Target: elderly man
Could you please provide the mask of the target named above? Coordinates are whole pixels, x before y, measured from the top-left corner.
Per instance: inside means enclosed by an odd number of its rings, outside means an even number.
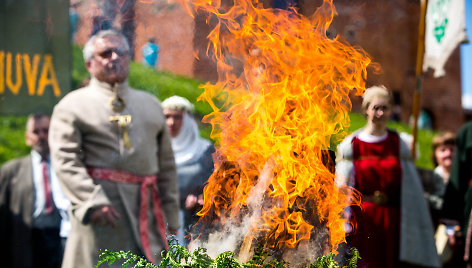
[[[50,142],[53,165],[71,202],[71,218],[72,228],[66,245],[63,267],[91,267],[96,264],[101,249],[118,250],[128,250],[147,257],[151,262],[159,262],[160,253],[167,248],[166,229],[173,234],[179,228],[178,213],[179,208],[176,172],[171,143],[161,106],[155,97],[147,93],[129,88],[127,81],[129,69],[129,47],[124,36],[113,30],[100,31],[88,41],[84,48],[84,55],[86,66],[92,77],[89,86],[69,93],[56,105],[51,119]]]
[[[61,189],[57,178],[51,168],[49,157],[48,134],[50,119],[46,114],[35,114],[28,117],[25,135],[26,144],[32,148],[30,155],[9,161],[0,168],[0,259],[3,267],[45,267],[52,268],[61,266],[63,250],[61,236],[65,240],[69,227],[67,211],[69,204]]]

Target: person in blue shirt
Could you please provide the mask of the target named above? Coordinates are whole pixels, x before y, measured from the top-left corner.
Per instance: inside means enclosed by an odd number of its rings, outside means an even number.
[[[155,38],[149,38],[148,42],[142,47],[142,53],[143,59],[142,61],[145,66],[155,68],[157,65],[159,50],[159,46],[155,44]]]

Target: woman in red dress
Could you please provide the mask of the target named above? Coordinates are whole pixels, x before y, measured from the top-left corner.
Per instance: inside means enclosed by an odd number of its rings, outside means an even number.
[[[352,207],[350,211],[350,219],[353,227],[348,237],[349,245],[358,249],[362,259],[358,262],[358,267],[393,267],[401,267],[413,264],[429,267],[440,267],[434,244],[432,226],[418,175],[409,155],[408,147],[401,140],[398,134],[394,131],[387,129],[386,124],[391,116],[392,108],[390,93],[382,86],[370,87],[365,92],[362,107],[367,119],[367,125],[344,140],[338,148],[338,158],[336,170],[338,182],[354,187],[362,196],[362,202],[360,206]]]

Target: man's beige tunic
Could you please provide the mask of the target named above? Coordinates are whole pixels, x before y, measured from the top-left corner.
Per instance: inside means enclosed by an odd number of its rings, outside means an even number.
[[[178,195],[175,165],[170,140],[161,106],[155,97],[148,93],[129,88],[126,82],[115,87],[126,104],[124,110],[118,113],[111,110],[110,101],[114,95],[113,90],[109,84],[92,79],[89,86],[69,93],[56,105],[51,119],[49,139],[52,163],[65,191],[71,202],[71,217],[72,229],[66,245],[63,267],[91,267],[96,264],[101,249],[118,250],[130,250],[144,256],[139,230],[140,184],[117,183],[89,177],[87,167],[103,168],[126,171],[141,176],[158,175],[158,190],[167,227],[172,230],[177,230],[179,226],[178,217]],[[116,227],[91,225],[87,218],[92,208],[111,204],[121,216]],[[151,248],[155,260],[160,260],[160,253],[164,247],[151,204],[152,198],[148,198],[148,229]],[[110,117],[119,115],[132,115],[131,123],[127,129],[131,145],[128,149],[123,142],[123,129],[115,123],[110,121]]]

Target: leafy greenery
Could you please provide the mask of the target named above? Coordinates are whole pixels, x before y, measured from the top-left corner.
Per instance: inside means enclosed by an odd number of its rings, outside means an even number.
[[[73,45],[72,48],[72,89],[76,89],[81,87],[84,84],[90,79],[90,76],[85,66],[82,51],[80,47],[76,45]]]
[[[0,165],[9,160],[15,158],[25,155],[29,153],[30,149],[25,143],[25,129],[27,118],[26,116],[2,116],[0,122]]]
[[[194,251],[190,252],[185,248],[177,244],[173,244],[167,253],[162,255],[162,259],[161,263],[157,265],[153,265],[143,258],[132,253],[123,251],[116,252],[105,250],[100,254],[98,264],[93,268],[98,268],[102,263],[112,264],[119,260],[124,260],[122,267],[131,267],[154,268],[244,268],[289,268],[290,264],[288,262],[271,259],[267,252],[260,247],[256,248],[252,259],[245,263],[239,263],[235,257],[235,253],[229,251],[219,254],[214,260],[206,253],[206,249],[199,248]],[[318,258],[314,264],[310,264],[307,268],[336,268],[342,267],[335,261],[332,253]],[[357,249],[352,249],[346,265],[342,268],[356,268],[358,259],[360,259]]]
[[[133,264],[132,268],[133,267],[152,268],[157,267],[143,258],[137,255],[130,252],[121,251],[117,252],[105,250],[100,254],[98,263],[93,267],[95,268],[100,266],[101,264],[106,263],[110,265],[120,260],[126,260],[121,266],[125,268]]]
[[[327,254],[329,255],[322,256],[317,259],[315,263],[316,264],[312,264],[307,268],[338,268],[337,262],[334,259],[334,255],[332,254]],[[343,267],[350,268],[357,268],[357,263],[360,258],[361,260],[361,258],[357,249],[356,248],[352,248],[351,250],[349,259],[347,261],[347,265]]]

